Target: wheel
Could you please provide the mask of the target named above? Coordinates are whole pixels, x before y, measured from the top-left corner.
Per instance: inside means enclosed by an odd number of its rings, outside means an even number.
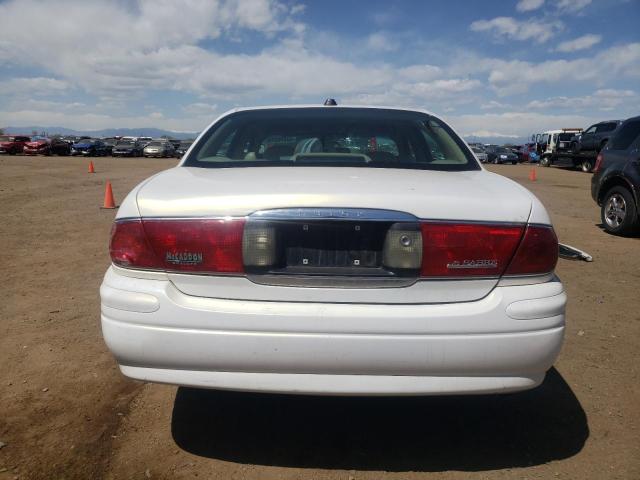
[[[593,160],[591,159],[584,159],[581,164],[581,168],[583,172],[588,173],[592,171],[593,167]]]
[[[606,194],[602,203],[601,212],[601,217],[602,223],[607,231],[613,234],[620,235],[628,235],[637,231],[640,222],[638,218],[637,209],[631,192],[627,189],[620,186],[616,186],[609,190]]]
[[[578,143],[576,142],[572,142],[571,145],[571,152],[575,154],[578,154],[580,151],[580,147]]]
[[[546,167],[550,167],[551,165],[551,161],[549,157],[542,157],[539,162],[541,166]]]

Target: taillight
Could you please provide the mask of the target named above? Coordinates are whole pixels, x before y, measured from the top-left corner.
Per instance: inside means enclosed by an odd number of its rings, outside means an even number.
[[[156,269],[166,271],[214,273],[220,272],[233,273],[240,273],[244,271],[242,259],[242,243],[244,219],[224,220],[195,219],[196,220],[138,220],[118,222],[114,225],[110,247],[111,258],[114,264],[125,267]]]
[[[601,153],[599,153],[596,159],[596,161],[593,169],[593,173],[596,173],[601,169],[603,160],[603,154]]]
[[[504,275],[532,275],[549,273],[553,271],[557,263],[559,251],[557,237],[552,227],[548,226],[541,226],[531,225],[526,228],[524,236],[513,258]]]
[[[425,223],[421,224],[423,250],[421,273],[421,277],[457,277],[486,276],[497,277],[502,275],[506,269],[521,239],[524,226],[518,225],[453,224],[445,223]]]

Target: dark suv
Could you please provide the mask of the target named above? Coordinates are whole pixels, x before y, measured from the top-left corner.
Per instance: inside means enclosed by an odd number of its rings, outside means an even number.
[[[594,170],[591,187],[592,197],[601,207],[601,215],[602,223],[606,230],[614,234],[623,235],[629,235],[637,231],[640,224],[639,210],[640,196],[640,115],[625,121],[598,156]]]
[[[600,152],[622,123],[622,120],[611,120],[598,123],[591,126],[584,131],[579,135],[575,136],[571,141],[571,149],[575,155],[576,154],[585,151],[593,151]]]

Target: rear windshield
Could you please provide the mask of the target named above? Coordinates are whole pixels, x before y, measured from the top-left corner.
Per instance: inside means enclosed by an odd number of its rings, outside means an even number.
[[[569,141],[577,134],[573,133],[560,133],[558,137],[559,141]]]
[[[182,165],[209,168],[255,166],[351,166],[381,168],[401,168],[456,171],[480,169],[478,163],[455,133],[438,119],[422,113],[377,109],[351,109],[327,107],[317,108],[266,109],[234,113],[213,125],[198,141]]]

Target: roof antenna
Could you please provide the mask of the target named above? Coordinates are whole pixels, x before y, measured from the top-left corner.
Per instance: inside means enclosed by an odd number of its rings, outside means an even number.
[[[331,98],[327,98],[324,102],[324,106],[337,106],[337,103],[335,99]]]

